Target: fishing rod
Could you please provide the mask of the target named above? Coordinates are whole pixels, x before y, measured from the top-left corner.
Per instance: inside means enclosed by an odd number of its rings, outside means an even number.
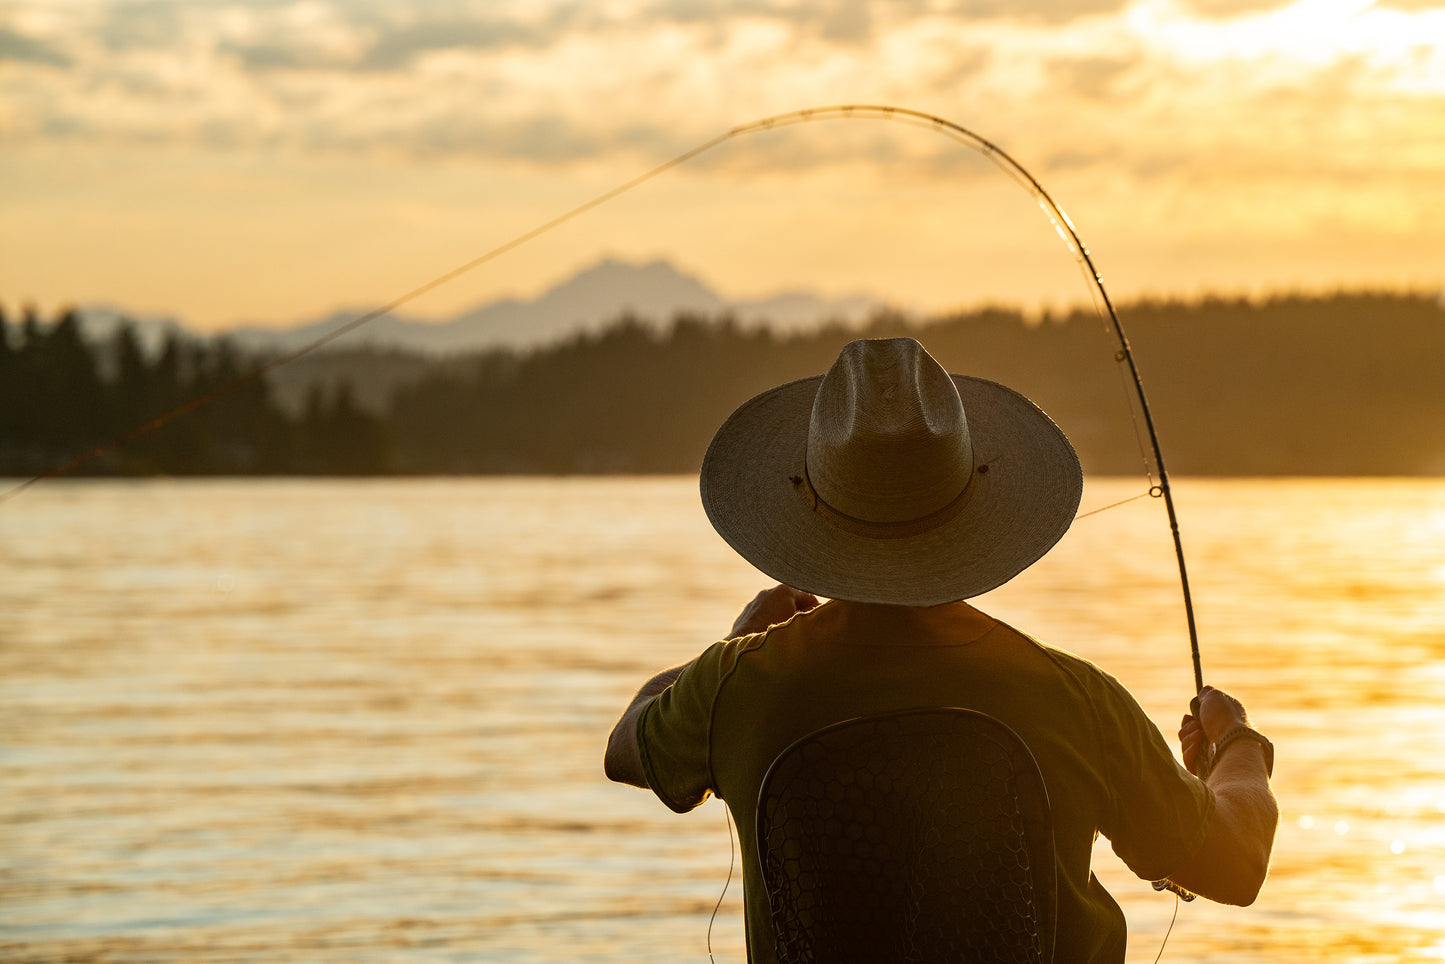
[[[1177,561],[1190,644],[1196,694],[1201,693],[1204,685],[1198,636],[1180,530],[1162,450],[1143,383],[1130,342],[1086,245],[1069,217],[1036,178],[1014,158],[997,145],[965,127],[941,117],[906,108],[882,105],[842,105],[800,110],[765,118],[733,129],[728,138],[817,120],[862,118],[899,122],[938,131],[982,154],[1028,191],[1035,199],[1082,268],[1107,316],[1108,328],[1117,342],[1116,361],[1125,364],[1138,402],[1158,478],[1147,494],[1164,500]]]
[[[1143,383],[1130,342],[1086,245],[1071,220],[1037,179],[1006,151],[974,132],[947,119],[906,108],[880,105],[844,105],[796,111],[774,116],[741,126],[729,133],[734,136],[817,120],[855,117],[893,121],[938,131],[982,154],[1028,191],[1035,199],[1084,272],[1097,297],[1096,304],[1107,312],[1108,328],[1117,343],[1115,361],[1126,365],[1144,422],[1159,480],[1149,488],[1149,495],[1164,499],[1177,561],[1190,644],[1196,696],[1191,702],[1191,713],[1199,714],[1198,700],[1204,686],[1198,636],[1180,530],[1162,450]],[[1196,895],[1165,878],[1151,882],[1155,891],[1170,891],[1181,901],[1193,901]]]
[[[1147,495],[1164,500],[1176,555],[1191,648],[1196,694],[1202,691],[1203,679],[1198,637],[1176,509],[1153,417],[1129,340],[1091,256],[1071,220],[1034,176],[1002,148],[972,131],[942,117],[902,107],[864,104],[810,108],[766,117],[729,130],[540,225],[285,354],[274,357],[226,383],[62,465],[0,494],[0,505],[41,481],[70,474],[93,460],[157,430],[257,380],[274,369],[301,358],[397,308],[735,138],[794,125],[827,120],[871,119],[901,123],[933,130],[984,155],[1033,196],[1083,270],[1117,346],[1115,361],[1126,366],[1149,442],[1158,479],[1152,481]]]

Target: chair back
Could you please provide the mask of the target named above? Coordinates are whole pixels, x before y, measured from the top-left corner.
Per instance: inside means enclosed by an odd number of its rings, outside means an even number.
[[[1001,964],[1049,964],[1053,958],[1057,888],[1052,825],[1046,789],[1032,752],[1010,728],[987,714],[959,708],[932,708],[879,714],[833,724],[799,739],[778,756],[763,779],[758,802],[757,837],[779,959],[784,964],[997,962]]]

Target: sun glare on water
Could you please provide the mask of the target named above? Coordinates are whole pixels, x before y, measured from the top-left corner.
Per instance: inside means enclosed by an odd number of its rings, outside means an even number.
[[[1422,528],[1429,535],[1425,537],[1438,545],[1445,544],[1445,508],[1429,513]],[[1442,558],[1442,562],[1433,571],[1434,581],[1445,587],[1445,558]]]

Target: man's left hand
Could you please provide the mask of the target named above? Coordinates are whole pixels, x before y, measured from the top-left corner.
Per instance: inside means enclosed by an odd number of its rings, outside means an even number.
[[[743,610],[733,625],[730,638],[764,631],[770,626],[784,622],[801,612],[806,612],[820,605],[818,598],[810,593],[780,584],[772,588],[761,591]]]

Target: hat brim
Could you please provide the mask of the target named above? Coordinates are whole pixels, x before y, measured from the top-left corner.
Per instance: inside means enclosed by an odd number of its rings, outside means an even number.
[[[1067,531],[1077,511],[1082,491],[1082,472],[1074,448],[1056,424],[1026,397],[996,382],[952,374],[963,405],[977,466],[958,513],[926,532],[879,539],[840,528],[814,508],[803,478],[808,426],[821,375],[776,387],[744,403],[718,430],[703,460],[700,483],[703,506],[714,528],[746,561],[780,582],[827,598],[928,607],[980,595],[1000,586],[1042,557]]]

